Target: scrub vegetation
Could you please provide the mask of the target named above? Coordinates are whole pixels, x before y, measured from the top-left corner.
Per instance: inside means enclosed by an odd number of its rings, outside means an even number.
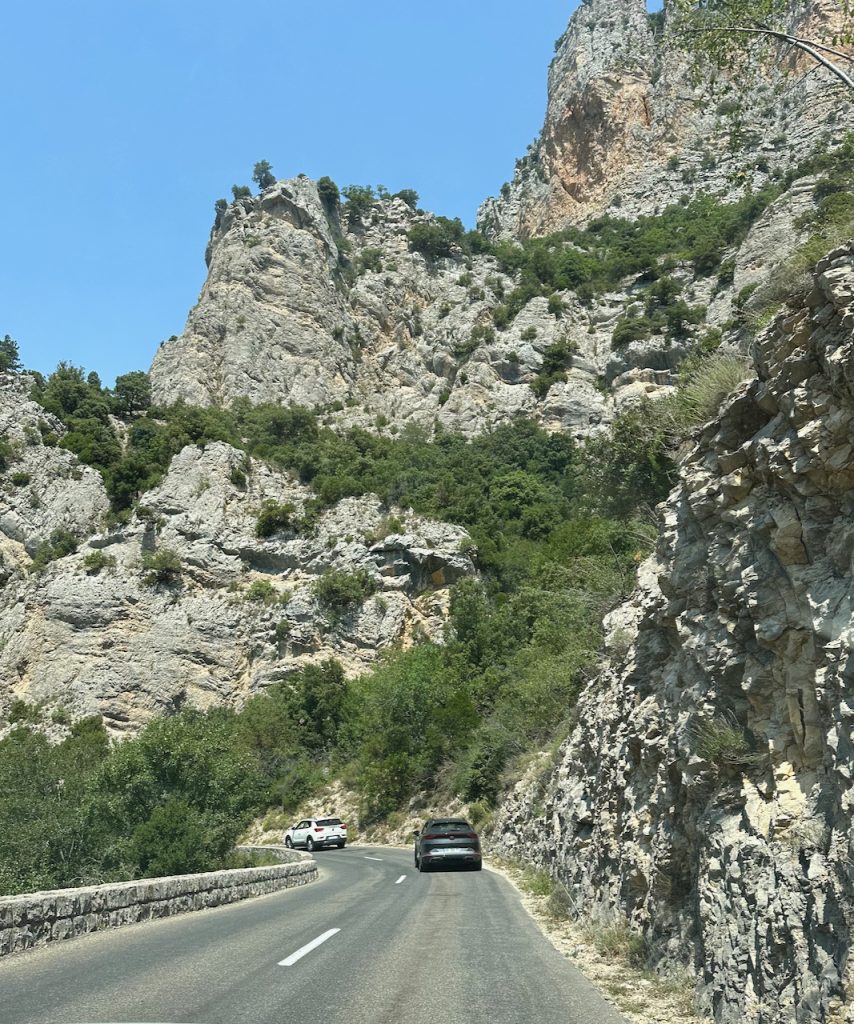
[[[126,519],[184,446],[226,441],[252,457],[293,473],[314,492],[299,514],[289,506],[264,506],[257,525],[259,537],[283,530],[311,531],[319,511],[345,497],[375,492],[385,502],[466,527],[481,576],[454,586],[445,645],[422,644],[390,652],[375,670],[349,682],[335,660],[305,669],[248,701],[241,710],[181,711],[150,723],[139,735],[115,744],[98,718],[77,720],[18,701],[0,749],[0,891],[12,892],[222,866],[249,820],[272,807],[287,812],[335,776],[362,792],[364,821],[376,821],[402,808],[419,792],[439,800],[458,795],[489,814],[516,762],[565,733],[577,694],[597,665],[603,614],[632,588],[636,564],[649,551],[655,531],[651,511],[674,483],[674,458],[679,446],[749,372],[746,363],[698,344],[672,397],[632,407],[583,447],[522,420],[470,441],[454,434],[406,429],[394,437],[354,429],[336,434],[308,409],[235,402],[230,408],[154,407],[146,374],[125,374],[108,390],[96,375],[65,363],[47,378],[34,374],[33,396],[46,410],[37,442],[65,447],[103,474],[116,520]],[[673,260],[691,262],[698,273],[726,275],[723,256],[782,188],[783,181],[727,207],[708,197],[632,223],[604,217],[583,230],[516,246],[503,243],[490,249],[517,286],[503,297],[505,323],[531,297],[570,288],[590,297],[632,274],[648,278],[639,317],[678,336],[694,314],[669,268]],[[814,160],[807,169],[818,176],[811,238],[796,259],[804,261],[851,222],[850,188],[854,142]],[[331,574],[318,580],[317,597],[333,619],[352,602],[370,596],[365,578]],[[489,248],[483,239],[439,222],[443,237],[425,232],[409,241],[431,258]],[[181,592],[181,561],[164,549],[138,566],[148,583]],[[711,763],[749,756],[718,722],[704,733]],[[58,531],[35,556],[35,572],[75,550],[79,538]],[[545,391],[570,353],[555,348],[538,386]],[[373,199],[352,187],[344,195],[353,217],[361,217]],[[16,344],[4,338],[1,356],[12,373],[21,370]],[[248,456],[231,476],[234,487],[246,488],[252,466]],[[1,451],[3,473],[15,472],[16,452],[9,446]],[[61,727],[66,738],[52,746],[40,730]],[[113,567],[105,558],[85,565],[92,574]],[[743,298],[745,310],[768,298],[757,292]],[[67,429],[60,437],[47,414],[58,417]],[[266,603],[277,596],[251,593],[246,598]],[[325,201],[339,201],[327,185]]]

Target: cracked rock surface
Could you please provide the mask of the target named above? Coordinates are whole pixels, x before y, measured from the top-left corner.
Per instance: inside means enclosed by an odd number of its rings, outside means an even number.
[[[854,242],[820,261],[810,296],[778,318],[758,340],[755,379],[743,385],[698,435],[681,468],[680,483],[664,506],[664,529],[656,553],[642,568],[637,591],[629,603],[611,614],[607,664],[579,702],[577,724],[550,771],[519,783],[499,812],[494,837],[501,852],[541,863],[568,886],[578,915],[604,920],[623,912],[646,938],[659,964],[688,962],[695,971],[702,1003],[721,1024],[851,1021],[851,931],[854,920],[854,657],[854,461]],[[715,746],[727,726],[739,741]]]

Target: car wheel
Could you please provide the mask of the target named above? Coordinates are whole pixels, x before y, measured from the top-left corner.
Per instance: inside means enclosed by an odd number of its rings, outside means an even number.
[[[346,843],[345,841],[340,841],[337,845],[339,849],[343,849],[345,847]]]
[[[310,852],[314,851],[316,845],[312,837],[309,837],[306,842],[306,849]]]
[[[477,871],[481,871],[482,869],[482,863],[480,862],[476,862],[471,865],[471,870]]]
[[[421,859],[418,864],[418,870],[422,873],[428,873],[429,869],[428,865]]]
[[[285,838],[285,844],[286,848],[291,849],[293,848],[293,844],[292,840],[290,836],[289,836]]]

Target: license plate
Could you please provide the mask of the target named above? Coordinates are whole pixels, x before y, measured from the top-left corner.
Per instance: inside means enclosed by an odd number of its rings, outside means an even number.
[[[433,850],[431,855],[452,856],[469,855],[473,852],[469,849],[463,848],[442,848],[444,849]]]

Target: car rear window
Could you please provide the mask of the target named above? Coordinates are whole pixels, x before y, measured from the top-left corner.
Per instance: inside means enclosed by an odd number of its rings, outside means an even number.
[[[335,826],[341,824],[341,818],[326,818],[324,819],[317,819],[317,826]]]
[[[465,821],[455,820],[450,821],[434,821],[430,827],[431,831],[435,830],[455,832],[469,832],[473,831],[472,827]]]

